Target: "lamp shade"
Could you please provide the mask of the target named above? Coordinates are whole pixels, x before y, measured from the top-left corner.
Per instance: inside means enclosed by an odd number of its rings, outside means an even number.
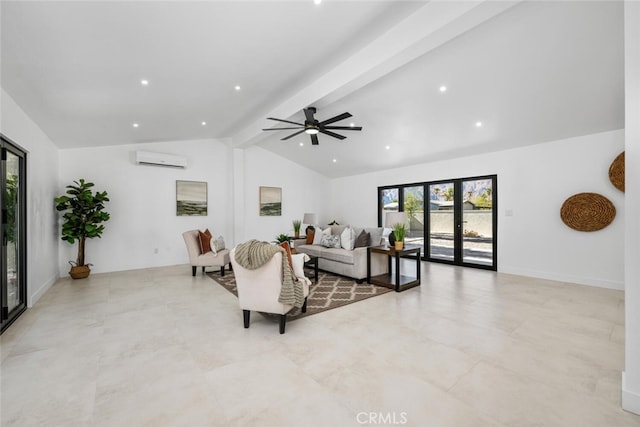
[[[310,213],[305,213],[303,217],[303,219],[302,223],[305,224],[313,225],[317,224],[317,218],[316,214]]]
[[[407,216],[405,212],[387,212],[385,219],[385,228],[393,228],[394,225],[398,223],[408,225],[408,220]]]

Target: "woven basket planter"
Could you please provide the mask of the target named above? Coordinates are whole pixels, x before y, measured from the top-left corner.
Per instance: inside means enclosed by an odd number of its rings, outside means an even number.
[[[82,279],[87,278],[90,274],[90,269],[88,265],[83,265],[85,266],[72,266],[70,271],[69,272],[70,276],[74,279]]]
[[[612,222],[616,214],[616,210],[612,202],[602,195],[595,193],[579,193],[568,198],[563,204],[561,208],[560,215],[563,222],[570,228],[580,231],[596,231],[604,228]]]

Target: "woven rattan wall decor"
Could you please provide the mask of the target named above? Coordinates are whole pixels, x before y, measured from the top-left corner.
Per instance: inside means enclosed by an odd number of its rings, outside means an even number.
[[[602,195],[595,193],[578,193],[568,198],[563,204],[561,208],[560,215],[564,223],[571,228],[580,231],[596,231],[604,228],[612,222],[616,214],[616,210],[612,202]]]
[[[612,184],[618,189],[623,192],[625,192],[625,153],[624,151],[618,155],[611,164],[609,170],[609,178]]]

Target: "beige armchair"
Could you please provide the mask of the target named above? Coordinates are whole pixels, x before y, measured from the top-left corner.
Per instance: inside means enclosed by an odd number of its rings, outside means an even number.
[[[239,303],[243,312],[244,328],[249,328],[250,320],[250,311],[255,311],[280,315],[279,324],[279,334],[285,333],[286,315],[295,307],[278,302],[283,279],[282,268],[282,253],[277,253],[265,264],[254,270],[245,269],[236,262],[235,255],[235,248],[230,253],[231,262],[235,276]],[[307,298],[311,281],[303,275],[303,264],[308,257],[304,254],[293,254],[292,258],[295,275],[302,281],[305,300],[303,307],[301,308],[302,312],[306,312]]]
[[[198,234],[200,230],[189,230],[182,234],[186,245],[192,270],[192,275],[195,276],[197,267],[201,266],[203,275],[206,267],[220,267],[221,276],[224,276],[225,270],[225,266],[229,265],[231,269],[229,253],[231,252],[227,249],[218,250],[216,254],[209,252],[201,254],[199,239]]]

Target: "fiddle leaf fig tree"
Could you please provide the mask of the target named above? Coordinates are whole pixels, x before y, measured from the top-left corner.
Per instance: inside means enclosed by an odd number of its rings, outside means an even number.
[[[64,212],[61,239],[73,244],[78,240],[78,252],[75,266],[85,266],[85,241],[89,238],[100,238],[104,230],[104,222],[110,219],[109,213],[105,212],[105,202],[109,201],[106,191],[93,193],[91,188],[95,185],[82,179],[74,181],[74,185],[68,185],[66,194],[54,199],[57,211]]]

